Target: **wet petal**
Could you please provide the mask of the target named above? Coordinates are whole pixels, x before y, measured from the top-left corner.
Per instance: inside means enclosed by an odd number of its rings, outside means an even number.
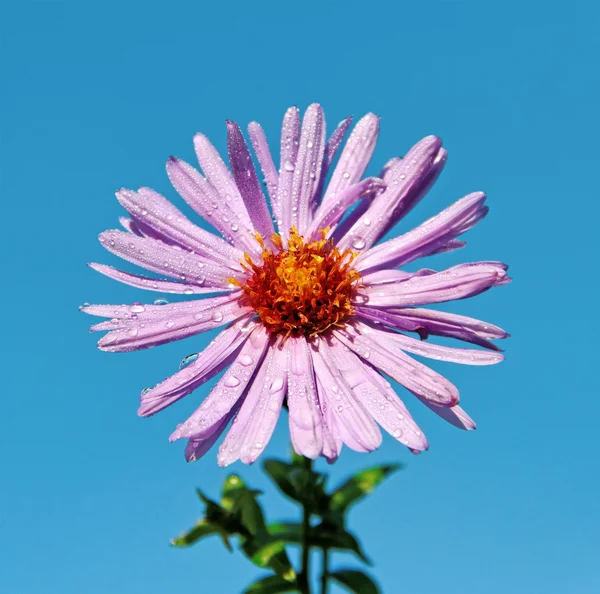
[[[323,111],[320,105],[314,103],[308,107],[303,119],[296,164],[293,174],[291,200],[292,198],[291,226],[295,226],[301,235],[305,233],[312,218],[312,209],[313,197],[319,184],[321,173],[325,143],[325,121]]]
[[[361,252],[369,249],[379,238],[387,227],[391,220],[407,213],[416,203],[423,193],[423,188],[427,183],[432,169],[436,167],[436,163],[441,149],[441,141],[433,135],[422,140],[407,153],[406,157],[393,166],[390,172],[387,189],[373,200],[365,214],[373,223],[366,228],[357,220],[347,234],[339,240],[339,245],[341,249],[349,248]]]
[[[329,206],[330,202],[335,200],[344,189],[360,181],[369,163],[377,141],[379,130],[379,118],[374,113],[369,113],[359,120],[348,138],[328,185],[322,202],[323,206]]]
[[[289,339],[290,345],[290,368],[288,372],[288,389],[287,400],[289,411],[289,423],[291,440],[296,453],[315,460],[323,450],[323,421],[317,393],[311,354],[307,342],[303,337],[298,338],[292,337]]]
[[[474,226],[478,222],[486,215],[488,209],[484,205],[486,195],[482,192],[475,192],[463,198],[437,215],[405,234],[378,245],[359,256],[356,265],[360,271],[381,268],[396,268],[445,247],[447,243]]]
[[[276,209],[277,201],[276,202],[279,177],[268,144],[265,134],[261,126],[256,122],[251,122],[248,126],[248,132],[255,153],[263,174],[264,180],[274,213],[275,219],[279,218],[279,214]]]
[[[239,350],[248,338],[251,331],[256,327],[256,323],[246,318],[224,330],[200,353],[195,361],[149,390],[144,391],[141,396],[141,403],[138,412],[139,416],[150,416],[172,404],[195,390],[231,363],[232,359],[236,357]]]
[[[179,425],[170,437],[171,441],[188,437],[193,437],[201,439],[211,435],[214,430],[235,407],[246,392],[257,370],[261,365],[270,340],[263,327],[259,327],[250,334],[235,360],[199,407],[183,424]]]
[[[276,202],[278,206],[273,210],[277,213],[277,222],[280,234],[284,241],[288,239],[292,216],[292,187],[294,172],[298,155],[300,131],[300,115],[297,107],[290,107],[284,116],[281,134],[279,183]]]
[[[152,239],[138,237],[125,232],[114,230],[102,232],[99,237],[101,243],[109,251],[128,261],[153,272],[200,286],[226,289],[230,287],[229,278],[238,276],[242,274],[202,256],[185,250],[176,246],[169,246]]]
[[[425,276],[415,276],[405,281],[379,286],[361,288],[357,293],[356,301],[359,305],[367,303],[371,306],[382,307],[402,307],[443,302],[468,298],[481,293],[498,284],[503,284],[507,277],[505,270],[495,263],[485,263],[481,262],[455,266],[444,271]]]
[[[357,399],[352,390],[345,376],[339,368],[334,352],[335,346],[331,347],[321,338],[314,347],[312,352],[315,371],[323,386],[325,399],[321,406],[326,406],[335,419],[336,425],[345,444],[353,450],[365,452],[372,451],[378,448],[381,443],[382,436],[376,424]]]
[[[243,199],[255,231],[259,233],[266,241],[270,241],[270,237],[274,232],[274,228],[265,198],[263,193],[246,143],[239,127],[235,122],[227,121],[228,137],[228,154],[235,182]]]
[[[459,396],[457,388],[444,377],[413,359],[399,350],[393,352],[387,348],[387,344],[381,344],[375,340],[368,334],[362,333],[352,325],[348,325],[345,329],[333,330],[334,335],[344,344],[364,360],[414,393],[418,394],[432,403],[443,406],[452,406],[458,403]]]

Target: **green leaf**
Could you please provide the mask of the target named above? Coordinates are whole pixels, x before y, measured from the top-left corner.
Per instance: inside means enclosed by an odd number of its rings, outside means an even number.
[[[264,462],[263,467],[265,471],[281,491],[290,498],[301,503],[304,502],[305,496],[301,488],[303,481],[305,470],[295,465],[272,459]]]
[[[342,550],[354,552],[357,556],[367,564],[371,564],[356,538],[349,532],[339,527],[323,523],[310,528],[308,539],[310,545],[314,547]],[[302,528],[301,524],[295,523],[277,523],[269,525],[269,531],[273,538],[278,538],[291,544],[302,545]]]
[[[243,480],[237,475],[233,474],[228,476],[224,483],[222,490],[221,506],[228,511],[232,509],[237,497],[236,496],[245,491],[247,487]]]
[[[352,477],[338,488],[331,496],[330,509],[334,512],[344,512],[353,504],[374,490],[376,486],[380,483],[391,473],[401,468],[401,465],[383,465],[364,470]]]
[[[264,541],[258,538],[253,538],[246,540],[242,543],[242,550],[253,563],[260,567],[269,567],[285,580],[292,581],[297,577],[285,550],[285,542],[281,539],[277,539],[270,537]]]
[[[221,526],[209,522],[204,518],[197,523],[191,530],[176,538],[171,541],[171,546],[182,547],[186,547],[195,543],[205,537],[215,534],[220,536],[227,549],[231,552],[232,548],[229,542],[227,532],[225,532]]]
[[[366,574],[361,571],[350,569],[342,569],[329,574],[330,577],[345,587],[351,592],[357,594],[380,594],[379,586]]]
[[[277,594],[287,592],[297,592],[299,591],[295,583],[287,581],[278,576],[268,576],[254,583],[245,590],[244,594]]]
[[[201,539],[207,536],[219,533],[219,527],[206,521],[206,519],[202,519],[189,531],[176,538],[171,541],[172,546],[182,547],[189,546]]]
[[[235,502],[231,511],[239,517],[242,524],[248,531],[252,535],[267,536],[267,530],[262,510],[255,498],[262,493],[259,491],[246,489],[245,491],[239,491],[236,495]]]

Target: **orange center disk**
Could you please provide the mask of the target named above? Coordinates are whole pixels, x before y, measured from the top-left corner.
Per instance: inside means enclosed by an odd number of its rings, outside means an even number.
[[[304,335],[309,338],[324,332],[332,326],[343,326],[345,321],[354,314],[351,299],[360,277],[359,273],[350,267],[357,254],[347,250],[340,252],[331,240],[325,239],[328,229],[320,231],[322,239],[307,243],[292,227],[287,249],[283,250],[280,235],[274,234],[271,241],[280,249],[276,254],[265,247],[259,234],[257,238],[263,248],[262,254],[263,264],[259,266],[253,263],[249,255],[245,254],[244,268],[251,276],[245,285],[235,279],[228,279],[234,284],[241,287],[244,293],[243,300],[254,309],[269,332],[273,334]]]

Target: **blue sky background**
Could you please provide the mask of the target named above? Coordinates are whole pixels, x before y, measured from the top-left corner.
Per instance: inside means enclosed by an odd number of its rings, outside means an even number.
[[[433,363],[460,387],[463,405],[478,422],[478,431],[469,434],[449,427],[407,396],[406,401],[430,439],[430,452],[414,458],[391,439],[369,457],[346,451],[331,471],[336,480],[373,463],[402,461],[407,466],[351,514],[351,528],[360,534],[385,593],[455,594],[553,593],[586,594],[600,591],[598,440],[599,421],[597,275],[599,201],[597,186],[599,10],[594,2],[458,2],[130,3],[5,0],[0,7],[0,152],[2,216],[0,256],[3,265],[2,410],[0,417],[0,591],[16,594],[159,594],[178,591],[232,594],[262,572],[212,539],[186,551],[170,549],[168,540],[190,526],[201,512],[193,490],[198,485],[214,496],[229,470],[218,469],[214,451],[197,464],[185,464],[182,443],[169,445],[167,435],[207,394],[208,386],[149,421],[136,417],[139,391],[172,373],[185,355],[203,349],[207,336],[125,356],[100,353],[87,329],[92,320],[76,310],[82,302],[129,302],[157,296],[120,285],[86,268],[87,261],[117,262],[96,242],[99,231],[115,227],[122,212],[112,193],[118,188],[148,185],[176,200],[163,166],[171,153],[193,161],[192,135],[203,130],[222,151],[225,145],[225,119],[262,122],[273,143],[286,106],[322,102],[331,128],[344,116],[374,111],[383,117],[381,136],[369,174],[426,134],[441,135],[450,154],[447,168],[432,192],[397,230],[405,230],[472,190],[487,190],[492,213],[467,236],[468,248],[429,263],[441,267],[469,259],[503,259],[511,265],[514,284],[452,306],[453,310],[494,322],[511,330],[506,363],[488,369]],[[273,519],[291,516],[293,508],[271,490],[264,498]],[[286,424],[281,422],[266,455],[287,454]],[[258,488],[268,487],[259,467],[233,467]],[[333,566],[355,563],[339,554]]]

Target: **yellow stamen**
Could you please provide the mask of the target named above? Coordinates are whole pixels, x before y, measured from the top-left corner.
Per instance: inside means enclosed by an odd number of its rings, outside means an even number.
[[[266,248],[261,236],[255,235],[262,248],[262,265],[256,265],[247,253],[242,265],[251,274],[245,284],[229,279],[233,284],[242,288],[244,294],[243,300],[253,308],[271,334],[316,336],[332,327],[342,327],[347,319],[355,314],[351,304],[351,299],[361,275],[350,266],[357,254],[348,250],[340,251],[331,240],[326,239],[329,229],[320,230],[322,239],[306,242],[294,226],[290,231],[287,249],[282,249],[282,241],[279,235],[273,234],[271,241],[280,250],[275,253]]]

